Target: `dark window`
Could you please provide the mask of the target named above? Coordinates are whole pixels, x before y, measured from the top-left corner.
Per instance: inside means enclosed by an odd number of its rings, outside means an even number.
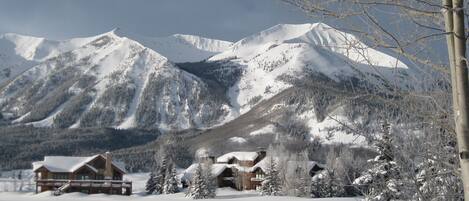
[[[54,173],[53,175],[53,179],[69,179],[69,174],[67,173]]]
[[[114,175],[113,178],[113,180],[122,180],[122,177],[119,175]]]
[[[87,175],[79,174],[81,175],[77,175],[77,180],[89,180],[90,179],[89,175]]]

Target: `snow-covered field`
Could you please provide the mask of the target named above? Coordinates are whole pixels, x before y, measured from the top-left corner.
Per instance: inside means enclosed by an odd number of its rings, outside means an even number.
[[[156,200],[160,201],[171,200],[192,200],[191,198],[185,197],[185,193],[180,193],[169,195],[153,195],[135,194],[130,196],[108,195],[100,194],[90,195],[79,193],[72,193],[56,196],[51,195],[50,192],[45,192],[40,194],[11,192],[0,193],[0,201],[47,201],[51,200],[70,201],[78,200],[95,201],[99,201],[142,200]],[[217,192],[217,197],[209,200],[215,201],[236,200],[244,201],[283,200],[301,200],[324,201],[354,201],[361,200],[358,198],[331,198],[311,199],[294,197],[278,196],[277,197],[261,196],[257,193],[252,191],[244,192],[240,192],[229,189],[219,189]]]
[[[53,196],[51,192],[47,192],[36,194],[33,192],[1,192],[0,188],[0,201],[47,201],[51,200],[70,201],[80,200],[89,201],[108,201],[149,200],[165,201],[168,200],[193,200],[190,198],[186,197],[184,192],[170,195],[146,195],[144,191],[146,181],[148,177],[148,173],[135,173],[124,176],[126,179],[133,181],[133,195],[128,196],[97,194],[91,195],[79,193],[70,193],[59,196]],[[244,201],[285,200],[301,200],[324,201],[355,201],[362,200],[359,198],[332,198],[312,199],[283,196],[273,197],[265,196],[260,196],[256,191],[238,191],[228,188],[222,188],[217,190],[217,197],[209,200],[214,201],[237,200]]]

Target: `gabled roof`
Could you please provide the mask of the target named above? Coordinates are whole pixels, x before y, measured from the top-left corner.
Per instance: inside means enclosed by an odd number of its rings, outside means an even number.
[[[92,170],[97,172],[96,168],[95,168],[88,164],[90,162],[99,157],[104,157],[99,154],[87,157],[62,156],[45,156],[43,161],[39,161],[33,162],[33,172],[42,167],[46,168],[48,171],[53,172],[69,173],[74,172],[80,168],[84,166],[88,167]],[[113,161],[112,165],[124,173],[125,173],[125,170]]]
[[[195,173],[199,163],[195,163],[190,166],[183,172],[182,179],[190,180],[191,179],[193,174]],[[219,176],[228,166],[225,164],[212,164],[211,174],[215,177]]]
[[[270,163],[270,161],[271,159],[275,161],[278,165],[278,158],[276,157],[266,157],[260,161],[252,167],[250,171],[252,172],[259,168],[263,171],[265,172],[267,169]]]
[[[227,153],[219,157],[218,157],[216,161],[219,163],[226,163],[230,160],[234,158],[235,158],[240,161],[254,161],[259,155],[259,153],[257,152],[229,152],[231,153]]]
[[[251,168],[251,172],[252,172],[259,168],[263,171],[266,172],[266,171],[269,167],[270,161],[270,157],[265,157],[265,158],[256,164],[252,167]],[[315,161],[305,161],[306,165],[307,171],[309,171],[316,166],[323,168],[324,168],[324,165],[320,164]],[[287,170],[294,170],[299,163],[302,163],[302,161],[297,161],[289,160],[291,161],[287,161],[287,167],[286,165]],[[280,160],[276,157],[273,157],[273,160],[277,162],[277,166],[278,164],[278,160]]]

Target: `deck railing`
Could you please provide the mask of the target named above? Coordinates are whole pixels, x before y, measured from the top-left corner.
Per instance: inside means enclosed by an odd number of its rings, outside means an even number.
[[[68,183],[73,187],[88,187],[107,188],[128,188],[132,187],[132,183],[131,181],[111,180],[76,180],[54,179],[36,179],[36,184],[40,186],[53,186],[58,187]]]

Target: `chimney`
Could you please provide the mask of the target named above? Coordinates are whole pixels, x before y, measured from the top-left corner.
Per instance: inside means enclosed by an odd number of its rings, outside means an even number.
[[[215,162],[215,157],[213,156],[209,156],[209,159],[212,164],[216,163]]]
[[[258,152],[259,156],[260,161],[261,160],[266,157],[266,152],[265,148],[259,147],[261,148],[257,148],[260,150]]]
[[[200,162],[201,163],[209,163],[214,164],[215,162],[215,157],[213,156],[205,156],[201,157],[198,159]]]
[[[106,160],[105,165],[104,176],[105,180],[111,180],[113,179],[112,162],[112,156],[110,152],[106,152],[105,154],[105,158]]]

